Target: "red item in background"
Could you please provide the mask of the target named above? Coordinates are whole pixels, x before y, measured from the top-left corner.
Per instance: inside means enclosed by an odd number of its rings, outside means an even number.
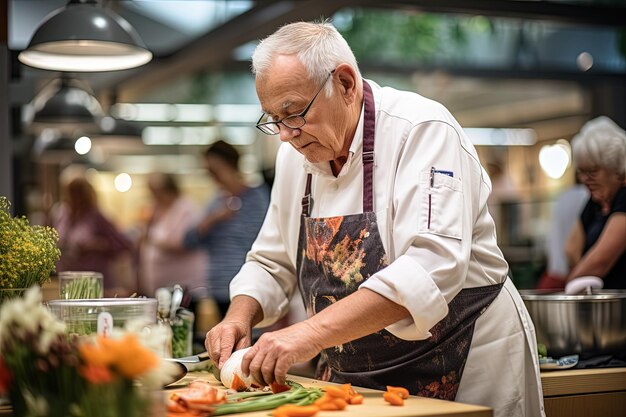
[[[551,289],[552,290],[563,290],[565,286],[566,281],[566,277],[563,276],[544,273],[539,280],[536,286],[536,289],[545,290]]]
[[[8,394],[11,385],[12,379],[12,375],[10,371],[6,365],[2,357],[0,357],[0,394]]]

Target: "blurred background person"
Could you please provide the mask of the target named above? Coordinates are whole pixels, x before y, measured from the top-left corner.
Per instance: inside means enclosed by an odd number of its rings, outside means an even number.
[[[147,177],[147,184],[152,196],[153,203],[150,216],[139,244],[139,263],[138,286],[140,294],[154,298],[156,289],[162,287],[171,287],[175,284],[180,284],[193,299],[205,298],[208,294],[204,277],[206,268],[206,256],[201,250],[188,250],[181,244],[186,231],[197,222],[200,215],[200,211],[191,200],[181,194],[178,184],[172,175],[163,173],[153,173]]]
[[[246,255],[259,231],[269,204],[269,191],[266,185],[251,187],[246,184],[238,167],[239,161],[239,153],[232,145],[220,140],[211,145],[204,154],[204,163],[211,177],[216,181],[220,188],[216,195],[208,204],[202,220],[187,232],[184,239],[184,246],[188,249],[202,248],[207,251],[209,259],[206,280],[211,296],[217,304],[220,314],[224,316],[229,305],[229,283],[244,263]]]
[[[626,288],[626,183],[625,179],[626,163],[626,133],[609,118],[602,116],[587,122],[572,141],[573,155],[578,168],[576,174],[589,191],[590,197],[579,219],[574,226],[568,242],[566,251],[572,267],[567,281],[584,276],[595,276],[604,279],[604,288],[621,289]]]
[[[575,184],[558,195],[554,204],[552,211],[546,245],[546,255],[547,261],[546,270],[540,279],[537,285],[537,289],[563,289],[565,285],[565,281],[570,271],[570,265],[565,250],[566,243],[570,234],[589,198],[589,193],[586,187],[579,182],[578,177]]]
[[[122,296],[128,295],[134,290],[129,288],[120,288],[116,286],[116,278],[113,274],[113,263],[121,254],[130,254],[132,250],[131,242],[105,217],[98,207],[96,191],[85,177],[75,177],[62,186],[62,202],[55,214],[53,225],[59,233],[59,240],[58,245],[61,251],[61,257],[57,267],[57,272],[70,271],[93,271],[102,273],[105,296],[116,294]]]

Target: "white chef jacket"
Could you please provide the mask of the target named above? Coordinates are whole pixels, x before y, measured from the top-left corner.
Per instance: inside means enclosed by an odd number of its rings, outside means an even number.
[[[430,336],[429,329],[447,315],[449,303],[461,289],[497,284],[506,281],[508,266],[496,242],[495,225],[487,209],[487,201],[492,185],[480,163],[475,149],[454,118],[442,105],[413,93],[383,88],[368,80],[373,90],[376,111],[374,175],[374,208],[380,233],[390,264],[369,278],[361,285],[405,307],[411,316],[389,326],[386,330],[405,340],[423,340]],[[362,113],[349,153],[348,159],[337,177],[333,177],[328,163],[312,164],[288,144],[283,144],[278,151],[275,180],[269,209],[261,230],[247,257],[247,261],[230,284],[231,297],[246,295],[256,298],[263,310],[263,320],[258,327],[270,325],[284,314],[297,285],[296,265],[301,206],[307,174],[313,173],[311,217],[329,217],[363,213]],[[517,290],[508,279],[500,294],[478,321],[457,397],[457,401],[493,406],[497,416],[540,416],[543,411],[534,328]]]

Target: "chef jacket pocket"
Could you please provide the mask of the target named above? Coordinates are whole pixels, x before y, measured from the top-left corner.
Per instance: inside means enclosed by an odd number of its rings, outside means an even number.
[[[422,190],[421,206],[419,224],[419,233],[431,233],[452,238],[461,239],[462,235],[463,211],[463,200],[462,185],[459,179],[444,173],[427,171],[421,173],[420,180],[420,185]]]

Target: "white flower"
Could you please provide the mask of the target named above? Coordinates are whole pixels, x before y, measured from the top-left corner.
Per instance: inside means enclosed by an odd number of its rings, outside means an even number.
[[[22,339],[26,334],[36,334],[40,337],[37,343],[37,348],[39,352],[44,354],[48,352],[51,343],[57,336],[65,333],[65,325],[53,316],[51,312],[42,304],[42,299],[40,287],[35,286],[27,290],[22,298],[15,298],[4,303],[0,310],[0,346],[4,346],[6,342],[4,339],[9,336],[8,330],[11,329],[18,340]]]
[[[27,417],[48,417],[48,404],[46,400],[43,396],[34,396],[29,390],[24,388],[22,391],[22,395],[24,399],[27,410]]]

